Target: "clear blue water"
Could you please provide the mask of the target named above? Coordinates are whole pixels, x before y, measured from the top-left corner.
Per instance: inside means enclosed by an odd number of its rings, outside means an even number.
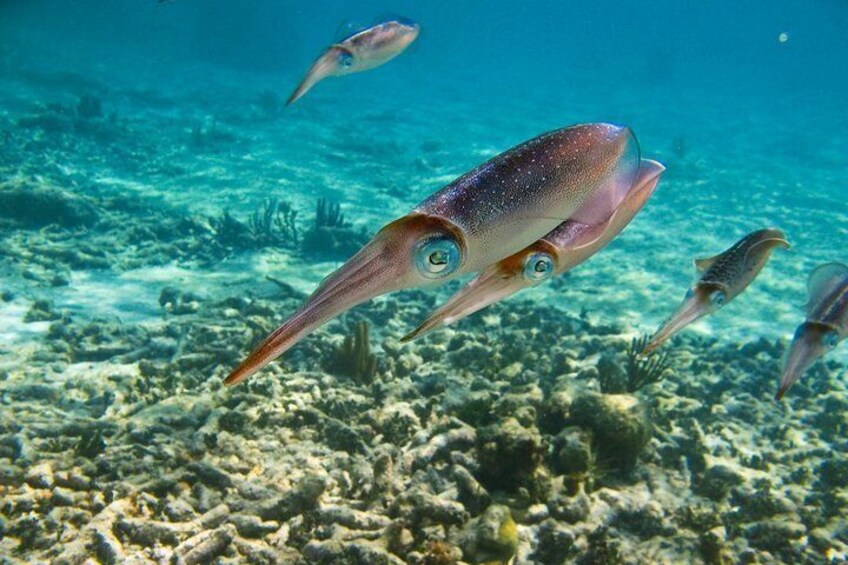
[[[44,260],[45,249],[64,245],[63,228],[21,225],[13,212],[0,213],[2,291],[9,293],[0,304],[0,373],[9,387],[34,381],[53,386],[77,378],[103,388],[111,362],[137,374],[137,357],[64,363],[38,356],[50,334],[50,322],[24,319],[35,300],[46,299],[81,323],[103,318],[123,327],[160,328],[165,321],[159,299],[163,286],[175,285],[206,300],[255,293],[266,298],[276,287],[264,279],[269,274],[307,294],[345,258],[283,245],[231,250],[210,260],[200,252],[174,252],[180,245],[150,231],[160,206],[162,217],[216,218],[224,209],[245,221],[270,196],[292,204],[305,231],[319,196],[338,203],[353,228],[372,234],[474,165],[542,132],[576,123],[602,121],[630,125],[645,156],[667,165],[657,192],[621,237],[559,284],[539,286],[507,301],[577,316],[584,310],[595,325],[614,324],[622,339],[652,332],[675,307],[695,278],[691,260],[716,254],[755,228],[783,228],[793,249],[776,252],[757,280],[729,307],[685,330],[685,335],[709,338],[731,349],[761,338],[786,344],[803,318],[808,273],[823,262],[848,260],[848,64],[848,4],[845,0],[799,1],[628,2],[315,2],[210,0],[63,2],[5,0],[0,7],[0,189],[25,181],[88,199],[123,221],[105,201],[120,197],[134,202],[143,228],[113,250],[108,228],[93,229],[89,245],[108,254],[111,266]],[[398,14],[420,23],[421,35],[405,54],[369,72],[322,81],[292,107],[281,106],[316,56],[348,25],[367,24]],[[782,418],[801,435],[821,433],[816,396],[807,389],[784,410],[770,404],[773,391],[747,385],[742,367],[738,393],[754,399],[769,425]],[[408,312],[374,322],[376,351],[388,354],[416,317]],[[843,344],[827,355],[832,367],[805,378],[827,379],[827,394],[842,399],[848,348]],[[495,320],[481,312],[458,327],[472,335],[510,324],[506,310]],[[103,107],[88,129],[71,117],[85,95],[94,95]],[[228,358],[202,370],[201,382],[220,381],[235,360]],[[298,305],[292,300],[258,316],[271,327]],[[412,308],[419,318],[458,287],[424,290],[436,300]],[[243,328],[227,342],[243,356],[257,337]],[[355,317],[390,311],[385,298],[356,307]],[[812,559],[810,552],[762,554],[761,559]],[[337,346],[348,324],[331,323],[329,343]],[[25,125],[31,117],[58,116],[59,125]],[[85,232],[70,230],[69,247],[88,242]],[[218,322],[207,316],[187,326],[189,333]],[[29,409],[12,394],[3,402],[25,415]],[[454,333],[432,336],[430,346],[445,347]],[[51,459],[36,445],[27,465]],[[846,542],[844,529],[833,537],[836,558]],[[0,548],[13,548],[20,532],[13,529]],[[425,298],[407,292],[401,310]],[[746,550],[727,532],[729,552]],[[522,536],[535,540],[539,533],[529,521]],[[761,437],[739,451],[756,450],[768,443]],[[296,349],[295,359],[327,349]],[[687,359],[698,358],[697,346],[687,344]],[[161,243],[162,260],[147,252]],[[682,369],[679,381],[698,378]],[[113,406],[116,420],[130,416]],[[6,515],[7,527],[22,518]]]

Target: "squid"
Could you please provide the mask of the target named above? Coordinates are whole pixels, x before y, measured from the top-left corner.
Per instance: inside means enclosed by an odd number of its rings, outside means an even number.
[[[833,349],[848,336],[848,266],[840,263],[828,263],[817,268],[811,273],[808,284],[808,297],[806,320],[796,330],[782,373],[779,388],[775,398],[780,401],[789,389],[816,360]]]
[[[290,105],[306,94],[319,81],[331,76],[340,76],[369,70],[382,65],[401,54],[417,39],[421,28],[418,24],[405,20],[393,20],[378,24],[353,34],[327,48],[315,61],[299,84],[287,100],[286,105]]]
[[[536,286],[555,276],[569,271],[585,261],[602,249],[619,233],[624,229],[652,195],[665,167],[656,161],[642,159],[636,180],[624,199],[612,215],[603,223],[592,225],[569,219],[539,240],[518,252],[488,267],[427,318],[420,326],[401,340],[406,341],[412,340],[444,325],[449,325],[523,289]]]
[[[757,276],[767,262],[773,250],[779,247],[788,249],[790,245],[781,229],[769,228],[749,233],[730,248],[716,256],[695,261],[696,270],[701,274],[700,280],[687,293],[683,301],[676,311],[662,326],[651,339],[642,352],[643,356],[650,354],[683,328],[703,317],[716,312],[744,291]]]
[[[629,127],[597,123],[573,126],[543,134],[494,157],[463,175],[426,199],[407,215],[386,225],[358,252],[322,282],[302,307],[272,333],[224,379],[226,384],[234,384],[244,380],[290,348],[305,336],[330,319],[367,300],[392,291],[441,283],[467,273],[474,273],[528,246],[568,218],[591,225],[604,223],[623,200],[637,175],[640,160],[638,142]]]

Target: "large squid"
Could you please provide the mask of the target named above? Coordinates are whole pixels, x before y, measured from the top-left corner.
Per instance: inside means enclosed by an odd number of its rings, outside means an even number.
[[[403,52],[419,36],[420,25],[404,20],[393,20],[378,24],[358,32],[330,46],[313,64],[285,104],[290,105],[300,98],[318,82],[330,76],[340,76],[368,70],[383,65]]]
[[[571,270],[605,247],[613,238],[625,228],[654,192],[660,176],[665,169],[661,164],[655,161],[644,159],[641,163],[636,180],[615,212],[603,223],[592,225],[573,219],[568,220],[533,244],[487,268],[458,292],[446,303],[429,316],[419,327],[402,339],[406,341],[419,337],[441,326],[451,324],[523,289],[538,285],[554,276]]]
[[[810,276],[808,284],[808,299],[806,320],[797,329],[784,366],[776,399],[780,400],[788,390],[817,359],[836,347],[838,343],[848,337],[848,266],[840,263],[828,263],[815,269]]]
[[[647,344],[642,353],[648,355],[682,329],[695,321],[720,309],[745,290],[756,277],[765,265],[774,249],[778,247],[789,248],[790,244],[781,230],[768,228],[749,233],[727,250],[716,256],[695,261],[696,268],[701,275],[700,279],[687,293],[682,303],[674,314],[668,319]]]
[[[568,218],[591,225],[604,223],[623,200],[636,177],[639,166],[639,146],[629,128],[606,124],[585,124],[553,131],[521,144],[476,167],[426,199],[409,214],[385,226],[358,252],[340,268],[325,279],[302,307],[259,345],[225,380],[228,385],[244,380],[331,318],[371,298],[392,291],[443,282],[466,273],[476,272],[518,251],[538,239]]]

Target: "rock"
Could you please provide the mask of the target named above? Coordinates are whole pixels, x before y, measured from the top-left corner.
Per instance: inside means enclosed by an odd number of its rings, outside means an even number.
[[[623,508],[618,511],[611,523],[619,530],[631,533],[644,540],[659,536],[669,538],[674,536],[676,532],[675,528],[667,523],[662,507],[658,503],[649,502],[636,508]]]
[[[390,509],[390,515],[397,517],[403,517],[418,525],[424,523],[446,525],[460,525],[466,522],[469,516],[462,504],[458,502],[434,495],[423,491],[408,491],[395,498]]]
[[[434,436],[425,444],[409,450],[408,455],[412,460],[412,469],[425,468],[437,460],[446,458],[454,451],[464,451],[474,446],[477,438],[475,429],[469,426],[463,426]]]
[[[43,299],[34,301],[30,308],[24,316],[24,322],[28,323],[57,320],[61,318],[61,314],[55,310],[55,307],[52,301]]]
[[[230,508],[225,504],[220,504],[206,512],[198,519],[201,526],[207,529],[215,528],[226,520],[230,514]]]
[[[190,565],[211,563],[225,551],[235,536],[234,526],[228,524],[214,530],[202,532],[188,539],[175,548],[174,554],[182,565]]]
[[[459,497],[459,501],[473,514],[478,514],[484,510],[490,503],[490,496],[486,489],[476,480],[470,471],[461,465],[453,465],[451,474],[457,486]]]
[[[0,458],[8,458],[13,462],[19,459],[26,458],[27,454],[27,446],[23,437],[18,434],[11,434],[0,437]],[[0,465],[0,475],[2,475],[2,465]],[[0,476],[0,484],[2,484],[2,476]]]
[[[223,498],[219,492],[208,487],[202,483],[198,482],[191,486],[193,500],[192,505],[200,512],[211,512],[217,507],[223,506]],[[169,483],[174,479],[166,479]]]
[[[227,410],[218,417],[218,427],[220,430],[235,434],[241,434],[245,429],[249,421],[246,415],[242,412],[238,410]]]
[[[7,487],[18,487],[24,483],[25,477],[23,471],[18,467],[14,465],[11,465],[0,462],[0,486]]]
[[[517,553],[519,542],[518,530],[508,507],[500,505],[490,505],[481,516],[470,521],[463,530],[461,538],[461,545],[464,557],[472,563],[500,562],[505,563],[512,559]]]
[[[521,523],[531,525],[540,523],[547,519],[550,515],[548,507],[542,503],[538,503],[532,505],[525,510],[520,520]]]
[[[51,489],[54,485],[54,479],[51,465],[47,462],[42,462],[28,469],[25,475],[25,482],[30,486],[34,488]]]
[[[599,359],[596,366],[597,378],[599,382],[601,391],[606,394],[616,394],[625,393],[627,389],[627,376],[621,364],[615,356],[607,354],[603,354]]]
[[[270,547],[265,543],[246,540],[237,537],[233,540],[233,544],[242,558],[239,562],[243,561],[251,565],[299,565],[304,563],[302,558],[297,550],[281,545],[272,544]]]
[[[315,476],[306,476],[290,491],[268,504],[260,508],[259,515],[264,520],[274,520],[282,523],[287,521],[291,518],[316,507],[319,499],[326,489],[326,483],[323,478]]]
[[[116,532],[136,545],[151,546],[158,544],[169,545],[173,546],[178,544],[186,529],[176,524],[136,518],[121,518],[115,525]]]
[[[93,549],[98,560],[104,565],[117,565],[126,562],[122,545],[118,540],[111,532],[104,529],[94,528],[92,532]]]
[[[826,490],[848,487],[848,458],[837,455],[832,455],[823,461],[818,467],[816,471],[819,488]]]
[[[358,565],[405,565],[404,561],[392,554],[375,542],[360,540],[344,542],[344,541],[330,539],[325,541],[312,540],[303,547],[302,554],[308,563],[318,565],[339,565],[343,564]]]
[[[413,534],[409,529],[404,527],[399,523],[393,523],[386,529],[385,534],[388,550],[399,556],[403,557],[413,548],[415,541]]]
[[[400,446],[406,444],[421,428],[420,420],[413,410],[409,403],[403,402],[399,402],[388,405],[381,410],[377,422],[377,427],[379,431],[390,444]]]
[[[719,502],[725,499],[728,495],[731,489],[742,484],[745,480],[737,471],[721,463],[711,465],[698,477],[693,486],[693,491],[712,500]]]
[[[169,313],[176,315],[183,315],[195,313],[200,309],[201,298],[193,293],[189,292],[184,292],[172,287],[164,287],[160,293],[159,302],[160,306]]]
[[[187,471],[192,474],[190,478],[199,481],[212,488],[224,490],[233,486],[233,480],[228,474],[218,469],[210,463],[206,462],[196,462],[187,465]]]
[[[441,539],[444,535],[444,532],[434,533],[426,533],[430,538],[425,547],[423,553],[416,551],[407,554],[407,565],[460,565],[467,562],[460,561],[463,557],[460,549]]]
[[[567,528],[561,525],[556,520],[550,519],[542,523],[537,532],[537,538],[538,542],[535,550],[531,557],[534,561],[544,565],[560,565],[563,563],[569,562],[568,557],[574,545],[574,536]]]
[[[0,216],[12,220],[29,228],[40,228],[50,224],[71,228],[94,226],[98,219],[98,212],[89,200],[66,191],[52,187],[38,185],[30,181],[8,181],[0,185]]]
[[[481,483],[489,489],[512,492],[523,486],[528,488],[532,484],[536,470],[542,460],[545,450],[541,435],[535,427],[524,427],[516,419],[510,418],[502,422],[482,429],[478,432],[477,443],[478,459],[480,467],[478,474]]]
[[[594,458],[591,447],[592,435],[589,431],[578,427],[569,427],[562,430],[554,439],[552,443],[553,463],[553,471],[559,475],[566,475],[570,477],[579,477],[588,475],[594,465]]]
[[[323,426],[324,438],[327,445],[331,449],[343,451],[352,454],[363,453],[367,453],[368,449],[366,444],[359,433],[354,428],[339,420],[332,418],[325,418]]]
[[[445,410],[471,426],[478,427],[486,425],[493,421],[494,417],[491,412],[492,407],[497,397],[496,393],[491,390],[473,390],[451,384],[444,398]]]
[[[95,430],[90,433],[83,434],[80,439],[76,447],[76,453],[89,459],[93,459],[102,453],[106,450],[106,443],[102,431],[98,430]]]
[[[51,501],[54,506],[63,506],[67,507],[74,506],[76,502],[74,492],[64,488],[57,486],[52,491]]]
[[[751,524],[745,528],[744,534],[751,546],[759,549],[768,551],[776,555],[790,552],[795,544],[800,544],[800,539],[806,534],[806,529],[803,524],[783,519],[773,519]]]
[[[373,478],[372,495],[377,498],[385,498],[393,496],[393,482],[394,464],[390,453],[383,453],[379,454],[375,459],[373,465],[372,474]]]
[[[83,474],[77,471],[73,471],[67,472],[61,471],[54,474],[54,480],[56,485],[78,491],[87,491],[91,489],[91,480]]]
[[[229,522],[235,526],[241,536],[248,538],[261,538],[268,534],[272,533],[278,530],[280,526],[279,522],[273,521],[262,522],[258,517],[250,515],[235,514],[229,518]]]
[[[699,550],[705,562],[709,565],[720,565],[733,562],[730,553],[725,547],[724,538],[724,529],[720,527],[716,527],[700,534],[699,537]]]
[[[169,501],[165,506],[163,510],[168,519],[174,522],[183,522],[188,521],[196,517],[196,513],[191,505],[185,500],[181,498]]]
[[[593,441],[600,457],[604,462],[624,468],[628,468],[634,465],[639,454],[651,438],[651,428],[646,408],[637,397],[621,394],[605,395],[591,392],[581,394],[575,398],[571,406],[570,419],[573,424],[590,429],[593,433]]]
[[[589,516],[591,509],[590,501],[587,495],[581,490],[576,493],[569,493],[564,496],[562,494],[555,496],[548,500],[547,505],[552,516],[570,524],[575,524],[584,520]]]
[[[384,516],[353,509],[348,507],[342,506],[329,505],[321,507],[318,511],[318,518],[322,523],[329,524],[338,524],[350,529],[357,530],[377,530],[385,528],[390,524],[390,520]]]

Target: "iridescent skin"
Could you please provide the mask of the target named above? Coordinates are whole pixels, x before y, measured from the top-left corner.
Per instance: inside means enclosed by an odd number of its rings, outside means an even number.
[[[534,244],[488,267],[434,312],[417,328],[401,340],[410,341],[442,326],[451,324],[519,291],[542,283],[552,277],[569,271],[585,261],[602,249],[626,227],[653,194],[664,168],[661,164],[650,160],[642,160],[636,180],[615,212],[603,224],[591,225],[573,220],[567,220]]]
[[[781,230],[769,228],[750,233],[724,252],[712,258],[697,260],[696,265],[703,274],[698,282],[688,291],[684,300],[677,310],[662,326],[643,350],[642,354],[649,354],[682,329],[695,321],[720,309],[745,290],[761,271],[776,247],[790,248],[790,244]]]
[[[596,217],[607,218],[624,198],[626,191],[635,179],[639,161],[638,143],[629,128],[603,124],[587,124],[562,129],[537,137],[495,157],[462,176],[423,202],[409,214],[387,225],[367,244],[338,270],[326,278],[302,307],[249,355],[224,381],[232,385],[246,378],[297,343],[300,339],[331,318],[371,298],[392,291],[444,282],[465,273],[475,272],[523,248],[572,215],[588,221]]]
[[[388,21],[371,27],[352,35],[329,47],[312,65],[301,82],[288,99],[285,105],[290,105],[300,98],[318,82],[330,76],[340,76],[372,69],[386,63],[400,54],[417,39],[421,27],[415,23],[395,21]]]
[[[779,401],[789,389],[816,360],[834,348],[848,336],[848,266],[838,263],[830,263],[817,268],[811,275],[808,287],[809,297],[806,320],[797,329],[790,348],[781,377],[779,388],[775,398]]]

